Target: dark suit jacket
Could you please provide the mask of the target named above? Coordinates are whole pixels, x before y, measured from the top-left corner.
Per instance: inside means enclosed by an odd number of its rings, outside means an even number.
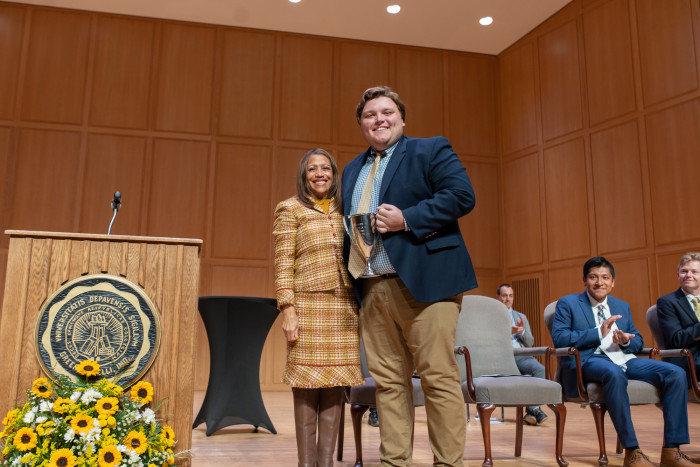
[[[379,204],[387,203],[400,208],[411,230],[382,234],[382,239],[392,265],[414,298],[420,302],[435,302],[477,287],[475,273],[457,221],[461,217],[471,211],[475,204],[474,191],[465,169],[445,137],[413,138],[403,136],[394,151],[384,174],[379,195]],[[345,215],[350,213],[352,195],[360,170],[370,153],[370,148],[348,164],[343,171],[342,182]],[[346,264],[349,256],[350,242],[346,234],[344,249]]]
[[[690,304],[686,298],[684,291],[680,288],[672,293],[662,297],[657,300],[657,308],[659,324],[666,344],[670,348],[686,348],[690,349],[696,361],[700,356],[700,325]],[[668,361],[679,365],[687,370],[687,361],[684,357],[668,359]]]
[[[601,343],[588,296],[585,291],[580,294],[568,295],[558,300],[555,311],[552,329],[553,345],[558,348],[565,347],[573,347],[578,348],[582,364],[593,355],[596,349]],[[621,315],[622,317],[615,322],[620,330],[636,335],[630,341],[630,345],[622,350],[627,353],[634,353],[640,351],[643,347],[643,338],[634,325],[631,314],[629,305],[625,302],[608,295],[607,302],[611,315]],[[562,365],[560,379],[566,394],[570,397],[576,397],[578,393],[576,387],[576,368],[574,356],[559,359]]]

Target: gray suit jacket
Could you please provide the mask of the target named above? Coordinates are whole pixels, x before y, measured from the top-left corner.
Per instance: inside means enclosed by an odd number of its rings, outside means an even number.
[[[524,329],[522,333],[516,336],[516,337],[523,347],[532,347],[534,340],[527,317],[523,314],[515,310],[511,310],[513,315],[515,316],[515,319],[522,318],[523,321]]]

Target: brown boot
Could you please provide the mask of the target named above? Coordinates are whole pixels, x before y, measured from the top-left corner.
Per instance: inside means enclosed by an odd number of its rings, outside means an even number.
[[[623,465],[623,467],[651,466],[657,466],[650,461],[649,457],[644,454],[641,449],[625,449],[625,455]]]
[[[296,435],[298,454],[298,467],[317,467],[317,462],[316,442],[317,422],[317,413],[319,401],[319,389],[292,388],[293,394]]]
[[[672,448],[662,448],[661,459],[661,467],[695,467],[697,464],[681,451],[679,447],[674,447]]]
[[[341,409],[342,409],[342,397],[344,397],[344,391],[343,387],[334,387],[330,388],[322,388],[320,394],[319,408],[318,431],[317,456],[318,467],[333,467],[333,455],[335,451],[335,446],[339,429]]]

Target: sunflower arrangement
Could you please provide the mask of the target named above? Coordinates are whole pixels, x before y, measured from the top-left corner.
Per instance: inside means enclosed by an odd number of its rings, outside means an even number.
[[[84,377],[83,381],[76,382],[62,375],[54,383],[46,378],[37,378],[27,392],[27,403],[10,411],[3,420],[4,429],[0,434],[0,466],[68,467],[119,467],[124,466],[147,467],[159,467],[173,465],[177,457],[186,453],[173,453],[173,447],[176,443],[174,431],[170,426],[160,424],[155,411],[148,406],[153,398],[153,387],[149,382],[140,381],[132,386],[127,395],[122,387],[105,379],[98,379],[100,368],[97,362],[86,360],[76,366],[76,371]]]

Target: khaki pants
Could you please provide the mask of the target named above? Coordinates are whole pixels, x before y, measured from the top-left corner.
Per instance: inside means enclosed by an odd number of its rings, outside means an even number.
[[[454,355],[456,329],[460,306],[459,296],[432,303],[422,303],[415,301],[399,278],[363,278],[363,300],[360,315],[360,330],[364,345],[369,370],[377,385],[376,397],[381,441],[380,456],[382,465],[395,466],[409,466],[412,460],[412,438],[414,423],[414,411],[411,380],[414,369],[420,375],[425,401],[430,443],[438,466],[462,466],[466,432],[465,403],[461,391],[459,370]]]

